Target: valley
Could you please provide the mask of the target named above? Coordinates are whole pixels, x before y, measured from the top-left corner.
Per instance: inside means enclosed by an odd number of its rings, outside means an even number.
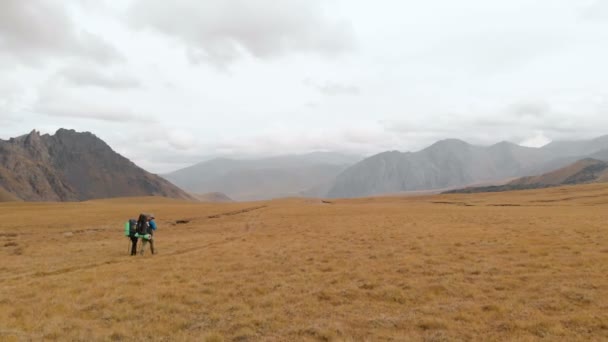
[[[381,341],[536,340],[541,339],[579,341],[608,339],[608,281],[605,275],[608,270],[608,187],[605,183],[515,192],[330,200],[290,199],[245,203],[199,203],[153,197],[98,200],[74,203],[0,203],[0,340],[158,340],[237,341],[258,340],[351,341],[368,340]],[[133,257],[128,255],[128,239],[121,235],[124,221],[142,211],[155,213],[159,227],[156,237],[158,254]]]

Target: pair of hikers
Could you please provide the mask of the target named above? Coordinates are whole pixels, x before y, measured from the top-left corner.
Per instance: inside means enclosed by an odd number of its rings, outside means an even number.
[[[156,222],[154,220],[155,218],[153,214],[140,214],[138,219],[130,219],[125,225],[125,235],[131,239],[131,255],[133,256],[137,254],[137,247],[138,241],[141,237],[142,243],[140,253],[143,257],[146,244],[150,244],[150,249],[152,254],[155,254],[153,235],[157,228]]]

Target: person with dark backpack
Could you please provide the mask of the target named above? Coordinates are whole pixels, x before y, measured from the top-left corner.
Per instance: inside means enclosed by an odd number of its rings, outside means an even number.
[[[144,214],[140,214],[139,219],[137,223],[137,234],[142,240],[142,244],[140,252],[140,255],[144,256],[145,246],[149,241],[152,254],[154,254],[154,248],[153,241],[152,230],[149,223],[150,218],[149,215]]]
[[[127,236],[131,241],[131,256],[132,256],[136,255],[137,251],[138,236],[137,235],[137,220],[135,219],[129,219],[125,224],[125,236]]]
[[[154,241],[155,241],[153,237],[155,232],[157,229],[157,225],[155,221],[155,217],[154,214],[149,214],[148,217],[148,221],[150,228],[150,233],[152,238],[149,240],[152,253],[152,254],[156,254],[156,249],[154,245]]]

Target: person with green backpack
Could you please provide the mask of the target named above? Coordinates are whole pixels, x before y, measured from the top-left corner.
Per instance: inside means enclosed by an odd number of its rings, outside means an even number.
[[[131,256],[133,256],[137,254],[137,248],[138,238],[136,230],[137,224],[137,220],[135,219],[129,219],[125,224],[125,236],[128,237],[131,241],[131,249],[130,247]]]
[[[137,223],[137,234],[142,240],[142,244],[140,252],[140,255],[144,255],[145,248],[148,243],[150,244],[151,253],[155,254],[153,235],[153,233],[156,229],[156,225],[154,221],[154,215],[141,214]]]

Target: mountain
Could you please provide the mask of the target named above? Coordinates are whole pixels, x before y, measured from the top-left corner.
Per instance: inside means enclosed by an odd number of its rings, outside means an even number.
[[[12,194],[0,187],[0,203],[3,202],[9,202],[18,201],[18,198]]]
[[[561,157],[573,157],[586,155],[590,155],[608,149],[608,134],[591,140],[573,141],[558,141],[552,142],[542,147],[542,150],[558,155]]]
[[[523,147],[507,142],[502,142],[489,147],[474,146],[463,141],[454,139],[440,141],[421,151],[413,153],[409,152],[404,153],[395,151],[382,153],[371,157],[351,167],[338,176],[328,193],[328,197],[355,197],[398,192],[443,189],[471,183],[505,179],[522,173],[540,159],[547,160],[537,149]]]
[[[79,133],[72,130],[59,129],[55,135],[41,135],[35,131],[23,136],[0,141],[0,187],[17,198],[28,201],[76,201],[100,198],[153,195],[185,199],[192,199],[188,194],[160,177],[147,172],[114,151],[103,141],[91,133]]]
[[[596,159],[604,161],[608,161],[608,149],[605,149],[598,152],[594,153],[590,155],[590,158]]]
[[[221,192],[233,199],[241,201],[267,199],[280,197],[303,196],[323,196],[336,176],[348,167],[362,158],[336,153],[316,152],[302,155],[291,155],[260,159],[242,160],[219,158],[204,162],[164,175],[166,179],[192,193]]]
[[[564,167],[548,173],[536,176],[523,177],[512,181],[504,185],[483,187],[473,187],[449,191],[445,193],[465,193],[494,192],[518,190],[543,188],[548,187],[567,185],[608,182],[608,162],[590,158],[586,158]]]
[[[418,152],[402,152],[394,151],[381,153],[368,158],[352,166],[337,176],[334,182],[329,188],[327,197],[358,197],[402,192],[446,189],[465,186],[473,184],[503,181],[507,179],[542,173],[565,166],[579,159],[598,153],[608,154],[608,136],[605,136],[586,141],[555,142],[540,148],[523,147],[509,142],[503,142],[490,146],[476,146],[457,139],[442,140]]]
[[[235,202],[230,198],[223,193],[215,192],[211,192],[213,193],[199,194],[194,194],[193,196],[198,200],[202,202],[224,203]]]
[[[544,185],[553,186],[573,184],[580,184],[594,182],[601,182],[607,180],[605,176],[608,176],[608,163],[594,159],[588,158],[576,162],[563,168],[538,176],[534,176],[524,177],[510,182],[506,185],[522,186],[535,185]]]

